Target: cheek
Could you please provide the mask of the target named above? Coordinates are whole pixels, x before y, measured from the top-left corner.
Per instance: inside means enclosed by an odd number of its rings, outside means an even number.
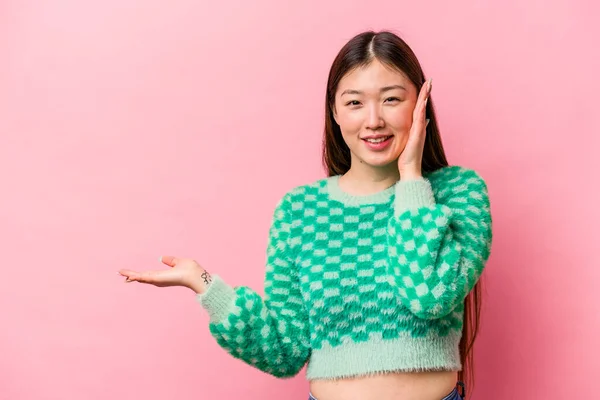
[[[412,123],[412,118],[413,110],[410,106],[400,110],[394,110],[396,111],[387,117],[389,117],[387,121],[397,138],[394,154],[396,157],[400,155],[404,149],[408,140]]]
[[[393,129],[400,133],[404,131],[409,131],[412,125],[412,110],[408,107],[404,109],[393,110],[395,111],[388,116],[388,122]]]
[[[340,113],[338,116],[337,121],[340,126],[343,135],[350,135],[359,132],[362,126],[362,122],[358,114],[360,113]]]

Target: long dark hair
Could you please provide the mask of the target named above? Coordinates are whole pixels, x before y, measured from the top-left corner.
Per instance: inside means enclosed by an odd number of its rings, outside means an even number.
[[[340,127],[334,119],[335,96],[340,80],[348,73],[357,68],[366,66],[375,59],[404,73],[417,89],[417,94],[426,80],[419,61],[410,47],[397,35],[388,31],[375,32],[367,31],[355,36],[340,50],[331,67],[327,83],[322,161],[328,176],[341,175],[349,170],[351,161],[350,150],[343,139]],[[479,329],[481,304],[481,279],[464,301],[465,310],[462,336],[459,347],[463,367],[459,374],[459,380],[465,382],[470,389],[473,385],[473,355],[472,348]],[[433,99],[429,97],[426,114],[430,121],[427,128],[422,164],[423,173],[432,172],[448,165],[441,139],[434,109]]]

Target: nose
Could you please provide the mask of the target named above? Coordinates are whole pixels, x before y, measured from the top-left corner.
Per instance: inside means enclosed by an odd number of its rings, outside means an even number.
[[[369,109],[367,120],[367,128],[369,129],[376,130],[381,128],[384,126],[384,122],[381,111],[377,105],[372,105]]]

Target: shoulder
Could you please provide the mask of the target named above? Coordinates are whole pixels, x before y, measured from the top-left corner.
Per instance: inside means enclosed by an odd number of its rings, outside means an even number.
[[[486,182],[480,174],[476,170],[461,166],[455,165],[447,166],[426,174],[424,175],[433,185],[440,186],[454,186],[458,184],[467,184],[472,185],[487,186]]]
[[[283,196],[280,197],[276,207],[289,211],[298,210],[304,208],[305,203],[308,202],[317,201],[319,197],[325,193],[324,189],[327,183],[330,178],[319,178],[305,184],[294,186],[285,192]]]
[[[433,191],[440,200],[444,199],[467,196],[477,198],[487,199],[487,192],[488,188],[486,182],[479,172],[473,169],[456,165],[444,167],[424,175],[430,181]]]

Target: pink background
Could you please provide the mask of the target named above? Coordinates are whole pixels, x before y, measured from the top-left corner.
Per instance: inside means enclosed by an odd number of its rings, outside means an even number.
[[[308,386],[302,373],[289,381],[272,378],[228,356],[209,335],[207,317],[188,289],[122,284],[118,268],[157,269],[160,254],[191,256],[229,281],[262,290],[267,229],[274,205],[287,189],[324,176],[320,163],[324,84],[334,54],[353,35],[365,29],[392,29],[408,40],[434,84],[432,96],[438,109],[444,142],[451,163],[476,168],[489,183],[496,234],[487,271],[484,321],[477,347],[477,400],[593,398],[598,391],[600,320],[598,233],[600,195],[597,189],[599,114],[598,6],[589,1],[416,2],[388,1],[307,1],[291,5],[275,0],[225,2],[110,0],[100,2],[7,0],[0,3],[0,238],[2,274],[0,278],[0,400],[83,399],[306,399]]]

